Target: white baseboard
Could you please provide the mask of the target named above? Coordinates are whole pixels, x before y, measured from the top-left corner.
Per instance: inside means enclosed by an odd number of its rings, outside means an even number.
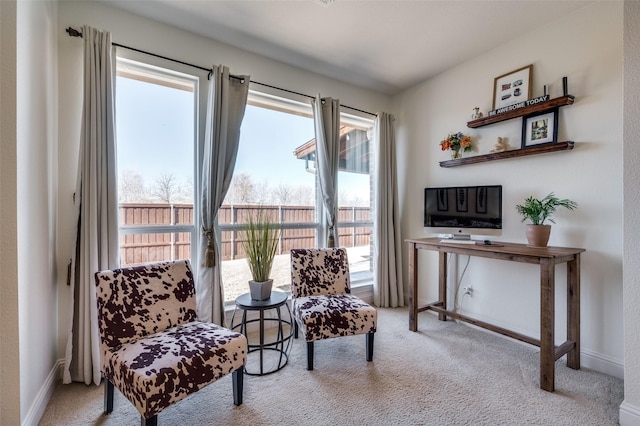
[[[64,359],[59,359],[54,365],[42,386],[29,410],[21,423],[22,426],[37,426],[46,408],[61,375],[61,372],[64,365]]]
[[[634,406],[625,402],[624,400],[620,406],[619,415],[619,424],[622,426],[636,426],[640,425],[640,407]]]
[[[610,357],[609,356],[597,353],[588,349],[582,348],[581,353],[581,366],[623,380],[624,378],[624,367],[623,363]]]

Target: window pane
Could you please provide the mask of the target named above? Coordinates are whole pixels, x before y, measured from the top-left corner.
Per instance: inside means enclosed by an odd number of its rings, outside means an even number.
[[[182,232],[180,233],[152,233],[120,234],[121,262],[122,267],[139,265],[156,262],[181,259],[190,259],[191,232]]]
[[[338,177],[338,201],[339,209],[338,218],[340,247],[348,247],[348,254],[352,279],[363,280],[371,277],[371,256],[372,252],[371,243],[371,226],[372,222],[371,209],[371,196],[372,192],[370,143],[369,136],[371,129],[362,129],[342,123],[340,134],[340,159]]]
[[[242,124],[239,150],[235,166],[233,179],[225,200],[224,205],[246,204],[257,205],[255,204],[310,206],[315,205],[315,177],[314,170],[308,170],[309,162],[296,157],[294,150],[314,138],[313,122],[311,118],[252,105],[248,104]]]
[[[288,112],[287,105],[266,108],[256,104],[247,107],[242,126],[240,146],[232,183],[218,218],[219,223],[222,227],[222,271],[226,302],[230,304],[241,294],[248,291],[248,282],[251,278],[241,245],[242,233],[239,229],[250,214],[260,208],[267,211],[281,226],[280,255],[276,256],[271,275],[274,280],[274,289],[288,291],[290,287],[290,267],[289,252],[291,248],[317,247],[318,217],[318,180],[316,174],[316,145],[314,128],[310,108]],[[357,285],[371,279],[371,166],[369,136],[373,121],[364,119],[347,119],[340,127],[340,160],[338,178],[338,205],[339,244],[348,250],[352,282]]]
[[[242,124],[240,145],[232,181],[224,203],[218,215],[218,223],[234,230],[223,231],[221,240],[223,261],[222,272],[226,301],[231,304],[238,295],[248,292],[248,282],[251,276],[241,245],[242,232],[238,228],[247,223],[247,219],[259,209],[265,211],[273,220],[285,227],[295,224],[296,229],[282,229],[279,250],[273,265],[271,276],[274,280],[274,290],[288,291],[290,287],[290,269],[289,250],[294,247],[314,247],[316,239],[316,194],[315,185],[316,181],[314,165],[308,158],[296,155],[302,146],[314,140],[313,121],[311,117],[248,104]]]
[[[196,79],[119,58],[116,86],[116,117],[119,217],[121,249],[121,265],[126,266],[151,262],[181,259],[191,259],[194,217],[193,212],[194,193],[195,107]],[[169,232],[172,226],[181,226],[181,232]],[[160,230],[151,227],[165,227]]]

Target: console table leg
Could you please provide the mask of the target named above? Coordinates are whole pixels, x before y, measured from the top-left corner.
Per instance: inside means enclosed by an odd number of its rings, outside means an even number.
[[[418,279],[418,267],[417,262],[418,250],[416,247],[415,243],[409,243],[408,275],[409,281],[408,285],[409,293],[409,330],[415,332],[418,328],[418,306],[417,297],[418,289],[417,285]]]
[[[439,301],[442,302],[442,306],[446,311],[447,307],[447,253],[440,250],[439,255],[439,262],[438,266],[439,274]],[[439,313],[437,318],[441,321],[446,321],[446,314]]]
[[[574,260],[567,262],[567,340],[574,342],[574,349],[567,354],[567,366],[573,369],[580,369],[580,254],[576,254]]]
[[[540,388],[550,392],[554,392],[555,364],[555,320],[554,316],[555,292],[555,266],[552,259],[541,259],[540,266],[540,304],[541,308],[540,317]]]

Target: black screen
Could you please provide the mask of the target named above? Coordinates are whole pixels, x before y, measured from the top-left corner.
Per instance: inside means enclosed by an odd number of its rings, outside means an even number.
[[[424,227],[480,228],[491,229],[502,229],[502,186],[497,184],[492,186],[472,186],[425,188]]]

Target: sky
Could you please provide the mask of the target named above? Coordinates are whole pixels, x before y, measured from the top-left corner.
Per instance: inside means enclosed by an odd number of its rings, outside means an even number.
[[[139,172],[148,187],[162,174],[173,174],[180,183],[193,179],[194,93],[118,76],[116,87],[116,115],[118,168],[122,170],[130,169]],[[313,186],[314,176],[305,170],[305,162],[295,157],[293,150],[314,137],[313,119],[249,105],[246,109],[241,132],[240,146],[234,173],[246,173],[257,181],[268,181],[271,185],[288,184],[295,186],[306,185]],[[368,176],[341,172],[339,180],[339,190],[357,194],[369,194]]]
[[[118,77],[116,84],[116,116],[118,168],[136,170],[143,176],[147,185],[151,184],[162,173],[172,174],[180,181],[193,175],[194,135],[194,93],[126,78]]]
[[[251,174],[257,180],[269,180],[273,184],[288,183],[313,185],[313,175],[305,171],[305,162],[296,158],[293,151],[314,137],[313,119],[254,106],[248,104],[241,129],[240,146],[234,172]]]

